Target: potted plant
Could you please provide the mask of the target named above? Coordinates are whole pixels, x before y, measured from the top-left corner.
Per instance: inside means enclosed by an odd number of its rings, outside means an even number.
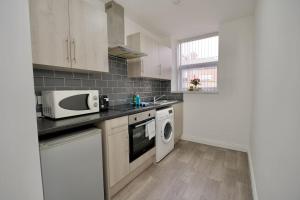
[[[189,91],[197,91],[201,88],[197,87],[200,86],[201,82],[200,84],[200,79],[198,78],[193,78],[190,82],[190,86]]]

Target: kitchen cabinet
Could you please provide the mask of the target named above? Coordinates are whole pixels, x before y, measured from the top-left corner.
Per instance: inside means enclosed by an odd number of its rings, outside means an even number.
[[[159,55],[161,70],[161,79],[171,80],[172,74],[172,52],[171,48],[165,47],[167,46],[160,45],[159,48]]]
[[[177,103],[179,104],[175,104],[173,105],[174,113],[174,118],[175,134],[175,138],[174,136],[175,143],[179,141],[183,133],[183,103]]]
[[[71,66],[70,60],[69,33],[69,24],[68,7],[69,5],[68,0],[30,0],[30,18],[31,30],[32,52],[33,63],[40,64],[70,68]]]
[[[108,153],[109,151],[108,160],[109,164],[110,168],[109,167],[110,181],[110,186],[112,186],[122,179],[124,177],[129,173],[129,158],[128,160],[129,154],[129,148],[128,131],[123,130],[123,131],[112,134],[108,136]]]
[[[104,168],[105,188],[107,199],[111,196],[111,192],[113,187],[125,177],[129,174],[130,170],[129,163],[129,145],[128,122],[128,115],[123,117],[117,118],[105,121],[98,125],[97,126],[102,129],[103,133],[102,135],[103,145]]]
[[[134,34],[127,36],[127,46],[133,49],[147,54],[147,56],[140,58],[128,60],[128,77],[142,77],[162,79],[171,79],[167,74],[171,68],[171,64],[172,58],[171,49],[167,47],[162,45],[154,39],[139,32]]]
[[[72,60],[72,68],[95,71],[104,71],[108,72],[108,51],[107,28],[107,19],[102,2],[98,0],[70,0],[70,33]]]
[[[46,68],[52,67],[57,69],[72,70],[87,70],[108,72],[108,53],[107,30],[107,20],[103,2],[96,0],[30,0],[30,12],[31,28],[33,64],[45,65]]]

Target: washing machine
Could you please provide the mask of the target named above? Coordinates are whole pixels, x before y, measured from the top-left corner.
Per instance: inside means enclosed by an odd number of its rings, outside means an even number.
[[[156,162],[158,162],[164,158],[167,155],[174,149],[174,112],[173,108],[165,108],[167,109],[158,110],[156,113]]]

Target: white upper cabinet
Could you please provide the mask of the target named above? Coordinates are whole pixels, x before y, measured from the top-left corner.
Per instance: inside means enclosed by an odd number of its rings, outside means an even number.
[[[107,20],[105,11],[103,3],[99,0],[69,0],[70,20],[70,36],[71,44],[72,64],[72,68],[81,69],[85,69],[95,71],[108,71],[108,51],[107,28]]]
[[[131,48],[136,50],[147,54],[147,56],[141,58],[128,60],[128,77],[144,77],[162,79],[170,79],[171,76],[168,76],[167,73],[171,73],[170,69],[172,56],[171,49],[167,47],[162,45],[157,41],[150,37],[141,33],[137,33],[127,36],[127,45]]]
[[[33,63],[37,64],[41,64],[55,66],[65,67],[70,68],[71,66],[70,58],[69,33],[69,29],[68,0],[30,0],[30,15],[31,31],[32,51]]]
[[[82,70],[101,71],[108,72],[108,52],[107,29],[107,20],[104,8],[104,3],[99,0],[30,0],[30,9],[31,27],[32,41],[33,63],[69,69]]]
[[[171,80],[172,74],[172,52],[171,48],[161,45],[159,47],[159,57],[161,69],[161,78],[164,79]]]
[[[146,53],[148,56],[141,58],[143,61],[143,74],[146,78],[147,77],[159,78],[160,74],[160,70],[158,54],[158,43],[150,37],[143,35],[140,34],[140,40],[141,50],[139,51]]]

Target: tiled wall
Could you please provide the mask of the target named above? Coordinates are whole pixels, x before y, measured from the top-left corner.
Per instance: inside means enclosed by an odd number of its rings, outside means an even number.
[[[50,70],[34,69],[34,79],[35,91],[38,96],[42,90],[53,90],[94,89],[99,90],[99,93],[108,95],[110,99],[110,105],[117,105],[129,103],[132,99],[132,95],[135,93],[140,95],[143,101],[153,101],[153,96],[166,95],[165,99],[173,99],[182,100],[183,96],[177,93],[175,94],[171,93],[171,83],[170,81],[139,78],[128,78],[127,73],[127,63],[124,59],[113,57],[109,57],[109,73],[90,73],[66,72]]]

